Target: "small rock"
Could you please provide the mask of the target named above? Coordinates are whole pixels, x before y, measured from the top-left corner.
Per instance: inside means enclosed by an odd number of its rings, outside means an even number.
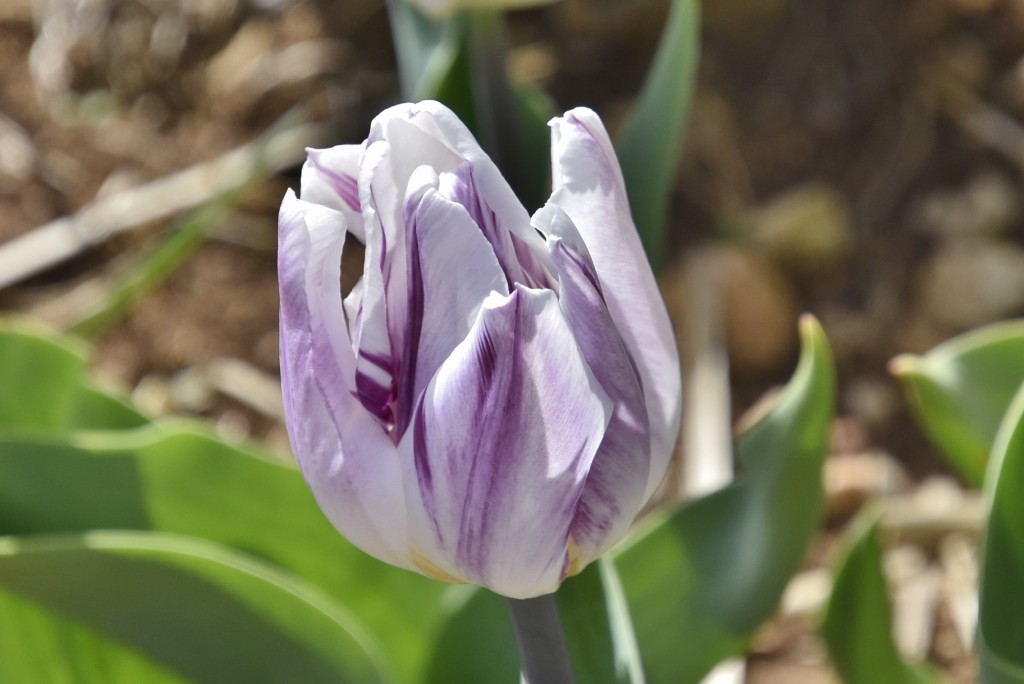
[[[922,310],[932,320],[955,329],[967,329],[1010,316],[1024,307],[1024,249],[1006,242],[971,241],[951,244],[940,250],[922,268],[919,281]]]
[[[712,258],[717,261],[718,281],[723,290],[724,322],[730,367],[737,373],[753,374],[771,372],[790,360],[796,352],[798,344],[797,327],[798,312],[791,286],[780,272],[770,263],[751,252],[739,249],[720,249]]]
[[[156,374],[150,374],[141,378],[131,393],[132,403],[144,413],[153,416],[164,415],[173,412],[174,406],[170,390],[170,383],[167,378]]]
[[[822,567],[802,572],[791,579],[787,585],[780,602],[780,612],[784,615],[798,615],[811,617],[817,615],[828,600],[832,590],[833,580],[830,572]]]
[[[843,402],[846,408],[865,423],[872,426],[885,425],[903,403],[895,385],[891,380],[874,378],[854,378],[847,383],[842,393]]]
[[[880,451],[870,451],[861,453],[832,455],[825,463],[824,472],[824,481],[826,496],[826,509],[831,517],[844,517],[852,514],[863,505],[865,501],[882,496],[888,496],[906,491],[909,485],[909,479],[904,469],[887,453]]]
[[[709,285],[718,289],[717,301],[722,308],[722,320],[727,346],[730,368],[734,373],[755,375],[775,371],[794,357],[798,346],[796,298],[789,283],[772,263],[745,248],[733,246],[705,247],[692,257],[708,275]],[[682,321],[687,301],[684,269],[678,269],[665,284],[664,290],[670,313],[676,322]]]
[[[753,240],[784,266],[803,276],[818,276],[833,271],[849,253],[853,241],[851,213],[845,197],[832,187],[822,183],[809,183],[785,192],[757,209],[752,217],[753,229]]]
[[[30,135],[19,125],[13,120],[5,116],[0,112],[0,159],[0,173],[14,178],[20,181],[28,180],[34,172],[38,157],[37,150]]]
[[[923,660],[929,651],[935,629],[935,614],[941,581],[940,572],[929,564],[922,550],[912,546],[899,546],[885,553],[884,564],[886,574],[893,589],[892,595],[893,611],[893,638],[902,654],[917,661]]]
[[[914,213],[913,223],[944,237],[983,237],[1003,234],[1021,215],[1020,191],[1013,183],[1002,175],[993,171],[985,171],[977,175],[960,191],[935,193],[925,198]]]
[[[170,392],[172,401],[178,409],[193,413],[201,413],[210,407],[213,395],[210,381],[204,368],[200,367],[190,367],[178,372],[172,379],[170,383]]]
[[[978,552],[977,543],[964,534],[950,534],[939,543],[939,560],[944,572],[943,593],[958,638],[961,652],[968,652],[972,649],[976,632],[978,613]]]

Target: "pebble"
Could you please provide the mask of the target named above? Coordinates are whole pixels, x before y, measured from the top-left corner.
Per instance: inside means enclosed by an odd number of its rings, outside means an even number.
[[[1020,192],[1016,185],[1001,174],[991,170],[978,173],[962,188],[953,192],[937,192],[930,195],[921,202],[913,213],[913,224],[942,237],[957,238],[1000,235],[1005,233],[1021,215]]]
[[[901,493],[908,489],[910,480],[905,471],[887,452],[877,450],[859,453],[834,454],[827,459],[824,466],[824,480],[826,496],[826,508],[830,517],[839,518],[853,514],[869,499]]]
[[[942,248],[923,265],[919,274],[919,285],[922,310],[929,319],[954,329],[966,329],[1011,316],[1024,307],[1024,249],[1008,242],[996,241],[957,241]]]
[[[781,264],[798,275],[814,277],[834,272],[850,252],[853,242],[852,214],[844,196],[830,185],[818,182],[811,182],[786,191],[758,208],[752,216],[753,240]]]
[[[775,265],[746,247],[717,245],[702,248],[691,256],[698,268],[707,274],[708,286],[717,289],[717,300],[722,308],[722,322],[726,340],[730,368],[734,375],[756,375],[778,371],[795,357],[798,345],[797,322],[798,312],[795,295],[791,285]],[[671,316],[678,323],[685,319],[684,314],[690,304],[686,291],[686,269],[674,269],[663,287]]]

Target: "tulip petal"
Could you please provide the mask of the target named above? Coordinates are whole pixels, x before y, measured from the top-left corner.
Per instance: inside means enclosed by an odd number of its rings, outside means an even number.
[[[467,162],[452,171],[441,175],[441,192],[444,196],[465,207],[482,234],[490,244],[506,276],[509,287],[517,283],[533,288],[551,288],[554,282],[542,261],[529,245],[506,225],[490,205],[487,198],[479,192],[475,167]]]
[[[609,312],[639,370],[645,394],[651,433],[652,455],[645,496],[650,496],[662,480],[676,443],[681,407],[681,380],[678,354],[669,318],[631,217],[621,170],[606,131],[595,113],[585,108],[578,108],[552,120],[553,195],[550,201],[565,211],[581,234],[593,260]]]
[[[378,244],[373,238],[380,230],[376,221],[371,221],[368,225],[368,242],[364,257],[364,270],[358,310],[354,327],[355,333],[354,346],[356,350],[355,381],[356,393],[363,406],[375,416],[382,426],[389,427],[393,424],[393,404],[396,392],[395,381],[395,369],[397,365],[388,329],[387,313],[391,301],[386,302],[385,285],[381,271]]]
[[[601,442],[611,412],[610,404],[581,356],[553,292],[519,287],[507,298],[493,293],[486,301],[469,336],[453,352],[426,389],[413,425],[399,446],[405,468],[412,555],[428,559],[430,567],[512,597],[523,598],[553,592],[570,567],[569,530],[595,453]]]
[[[411,420],[413,409],[422,391],[451,352],[466,336],[474,323],[482,303],[493,290],[507,296],[508,287],[493,250],[464,207],[442,196],[437,190],[438,178],[429,168],[421,167],[410,180],[410,193],[406,200],[405,218],[409,271],[408,314],[398,386],[397,434],[400,439]]]
[[[306,148],[307,158],[302,168],[300,194],[304,201],[322,205],[339,211],[345,216],[348,232],[354,235],[361,241],[365,240],[361,212],[358,188],[359,162],[362,151],[362,145],[340,145],[331,148],[323,149]]]
[[[342,213],[300,200],[289,190],[280,212],[279,255],[281,358],[282,384],[290,438],[299,466],[322,510],[335,527],[356,546],[386,562],[411,569],[412,563],[405,546],[405,513],[403,503],[393,495],[402,489],[402,476],[395,447],[387,435],[352,395],[355,362],[343,318],[339,287],[340,259],[346,232]]]
[[[544,242],[531,227],[529,215],[498,168],[481,147],[464,123],[449,109],[439,102],[427,100],[415,105],[416,110],[429,115],[431,123],[466,162],[472,169],[472,184],[478,197],[482,198],[483,204],[494,214],[496,221],[515,237],[515,253],[524,269],[539,286],[549,286],[551,281],[544,276],[547,251]],[[527,280],[512,280],[533,287]],[[421,117],[416,121],[424,121],[426,117]]]
[[[645,492],[650,466],[650,432],[643,390],[637,368],[610,315],[590,256],[578,233],[566,214],[556,206],[549,204],[534,216],[534,226],[547,235],[560,287],[559,300],[561,308],[585,359],[612,403],[613,411],[608,428],[589,473],[571,531],[580,559],[584,563],[599,556],[624,536],[646,501]]]

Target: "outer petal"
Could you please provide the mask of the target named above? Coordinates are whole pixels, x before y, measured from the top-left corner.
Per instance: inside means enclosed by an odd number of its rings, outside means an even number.
[[[455,349],[431,382],[416,413],[415,423],[399,446],[406,470],[407,494],[414,558],[425,558],[427,569],[479,584],[507,596],[523,598],[552,592],[569,569],[569,532],[590,466],[611,412],[606,398],[582,359],[553,292],[518,288],[507,299],[493,294],[484,305],[469,337]]]
[[[681,380],[678,354],[669,319],[631,217],[620,167],[606,132],[598,117],[589,109],[577,108],[551,121],[554,194],[550,200],[566,212],[581,234],[592,257],[610,313],[639,369],[646,399],[652,446],[652,461],[645,494],[651,495],[662,479],[677,438],[681,405]]]
[[[405,514],[403,502],[394,494],[402,490],[400,463],[394,446],[383,430],[352,395],[355,362],[342,315],[339,281],[340,257],[346,233],[343,215],[334,210],[300,201],[289,190],[281,207],[279,241],[280,320],[282,382],[291,443],[304,476],[325,515],[350,542],[381,560],[403,567],[412,567],[405,545]]]
[[[362,145],[341,145],[326,149],[317,149],[307,148],[307,159],[302,168],[300,193],[303,200],[335,209],[344,214],[349,232],[353,234],[361,241],[365,240],[360,207],[358,188],[359,162],[362,152]]]
[[[534,226],[547,235],[560,286],[559,303],[583,356],[612,403],[613,411],[609,425],[589,473],[571,531],[582,565],[596,558],[624,536],[646,500],[645,493],[650,467],[650,433],[644,394],[637,368],[609,314],[590,256],[570,220],[557,206],[549,205],[535,215]]]
[[[428,167],[421,167],[413,176],[406,201],[405,218],[409,268],[408,313],[398,385],[397,427],[399,440],[404,433],[420,395],[443,362],[466,336],[476,319],[482,303],[493,290],[507,296],[508,287],[493,250],[464,207],[441,196],[436,189],[438,179]]]

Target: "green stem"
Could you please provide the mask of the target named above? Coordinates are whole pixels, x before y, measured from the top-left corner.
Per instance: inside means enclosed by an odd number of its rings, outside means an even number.
[[[507,599],[517,642],[523,684],[572,684],[573,678],[571,666],[554,594],[550,594],[530,599]]]
[[[515,96],[506,69],[506,57],[507,49],[503,16],[500,12],[481,12],[470,13],[468,17],[468,40],[471,86],[479,141],[513,187],[518,191],[523,187],[525,168]]]

